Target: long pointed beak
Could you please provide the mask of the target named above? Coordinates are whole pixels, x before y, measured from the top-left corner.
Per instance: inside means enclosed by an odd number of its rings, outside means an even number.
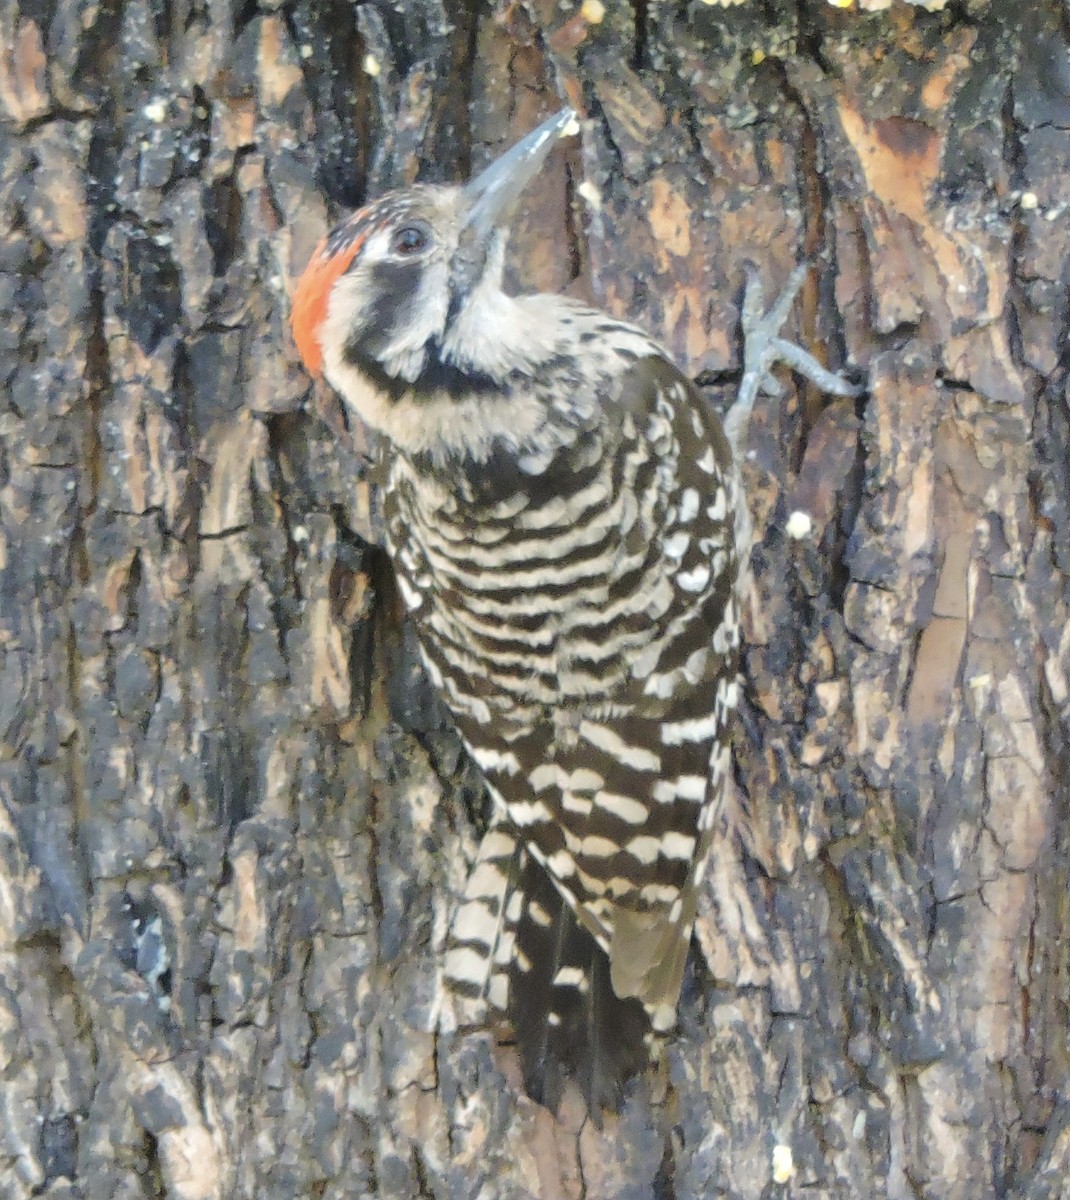
[[[464,228],[473,232],[479,242],[488,238],[510,207],[541,168],[559,138],[573,131],[577,116],[572,108],[566,107],[531,132],[466,185],[462,191],[469,206],[464,221]]]

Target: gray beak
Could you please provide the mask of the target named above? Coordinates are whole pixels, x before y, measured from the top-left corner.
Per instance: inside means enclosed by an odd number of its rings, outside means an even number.
[[[478,243],[485,243],[515,201],[541,168],[558,140],[576,119],[575,110],[566,107],[537,127],[465,186],[462,192],[468,205],[462,228],[471,231]]]

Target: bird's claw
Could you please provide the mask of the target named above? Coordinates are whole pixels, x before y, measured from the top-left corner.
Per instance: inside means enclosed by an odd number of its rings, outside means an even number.
[[[858,395],[863,389],[826,368],[804,349],[779,335],[812,264],[808,261],[797,265],[776,301],[768,311],[764,311],[764,291],[758,271],[751,263],[746,265],[746,279],[741,315],[744,344],[744,371],[737,397],[725,419],[725,432],[737,455],[743,450],[750,418],[758,392],[775,397],[783,394],[783,387],[770,371],[776,364],[783,363],[814,383],[824,392],[843,397]]]

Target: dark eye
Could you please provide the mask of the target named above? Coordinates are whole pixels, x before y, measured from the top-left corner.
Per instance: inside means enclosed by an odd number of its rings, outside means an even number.
[[[392,247],[395,253],[405,256],[419,253],[427,247],[429,240],[429,236],[425,228],[415,225],[406,225],[397,230],[393,236]]]

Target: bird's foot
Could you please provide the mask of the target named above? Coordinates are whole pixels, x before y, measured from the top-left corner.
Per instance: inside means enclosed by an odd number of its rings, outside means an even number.
[[[782,328],[811,265],[806,261],[795,268],[782,292],[770,309],[765,311],[764,290],[757,270],[748,264],[741,317],[744,342],[744,371],[736,399],[726,416],[724,424],[726,435],[737,454],[744,449],[749,422],[758,393],[776,397],[783,392],[781,385],[770,371],[776,364],[785,364],[829,394],[846,397],[859,395],[863,389],[825,367],[803,348],[779,336]]]

